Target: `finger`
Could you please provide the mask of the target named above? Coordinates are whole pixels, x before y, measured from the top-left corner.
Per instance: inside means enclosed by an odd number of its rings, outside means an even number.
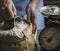
[[[12,10],[14,14],[15,17],[17,15],[15,5],[13,3],[12,8]]]
[[[12,9],[11,8],[13,7],[6,7],[6,11],[7,17],[6,16],[7,20],[8,20],[12,19],[14,16]]]
[[[12,6],[11,8],[9,8],[10,15],[13,17],[14,17],[14,14],[12,10]]]
[[[31,17],[31,13],[29,5],[27,5],[26,10],[25,9],[27,16],[27,22],[31,22],[30,17]]]
[[[32,33],[35,34],[36,30],[36,25],[32,25],[33,29],[32,27]]]
[[[4,20],[8,19],[7,18],[7,14],[5,8],[3,10],[2,6],[0,12],[2,13],[0,13]]]

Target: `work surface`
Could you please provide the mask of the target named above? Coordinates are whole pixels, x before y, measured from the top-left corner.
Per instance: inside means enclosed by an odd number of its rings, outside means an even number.
[[[60,0],[44,0],[44,5],[55,5],[60,6]]]

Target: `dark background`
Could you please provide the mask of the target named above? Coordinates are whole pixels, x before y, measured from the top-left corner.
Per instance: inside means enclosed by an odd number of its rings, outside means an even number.
[[[55,5],[60,6],[60,0],[44,0],[44,5]]]

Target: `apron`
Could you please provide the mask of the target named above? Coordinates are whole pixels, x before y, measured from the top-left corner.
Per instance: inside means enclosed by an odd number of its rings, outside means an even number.
[[[26,19],[26,16],[25,9],[29,1],[30,0],[13,0],[14,3],[16,7],[17,11],[17,15],[21,16],[23,19]],[[41,29],[41,30],[45,27],[44,24],[44,17],[39,11],[40,9],[43,5],[43,0],[39,0],[36,8],[36,18],[37,26],[37,30]]]

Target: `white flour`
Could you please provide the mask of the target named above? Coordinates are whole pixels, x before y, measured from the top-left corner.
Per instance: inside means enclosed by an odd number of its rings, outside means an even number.
[[[0,30],[0,35],[6,35],[4,36],[9,35],[16,36],[20,38],[24,37],[23,36],[23,34],[21,32],[27,28],[29,26],[23,21],[19,21],[21,22],[16,21],[14,24],[14,27],[10,30],[6,30],[4,31]]]

